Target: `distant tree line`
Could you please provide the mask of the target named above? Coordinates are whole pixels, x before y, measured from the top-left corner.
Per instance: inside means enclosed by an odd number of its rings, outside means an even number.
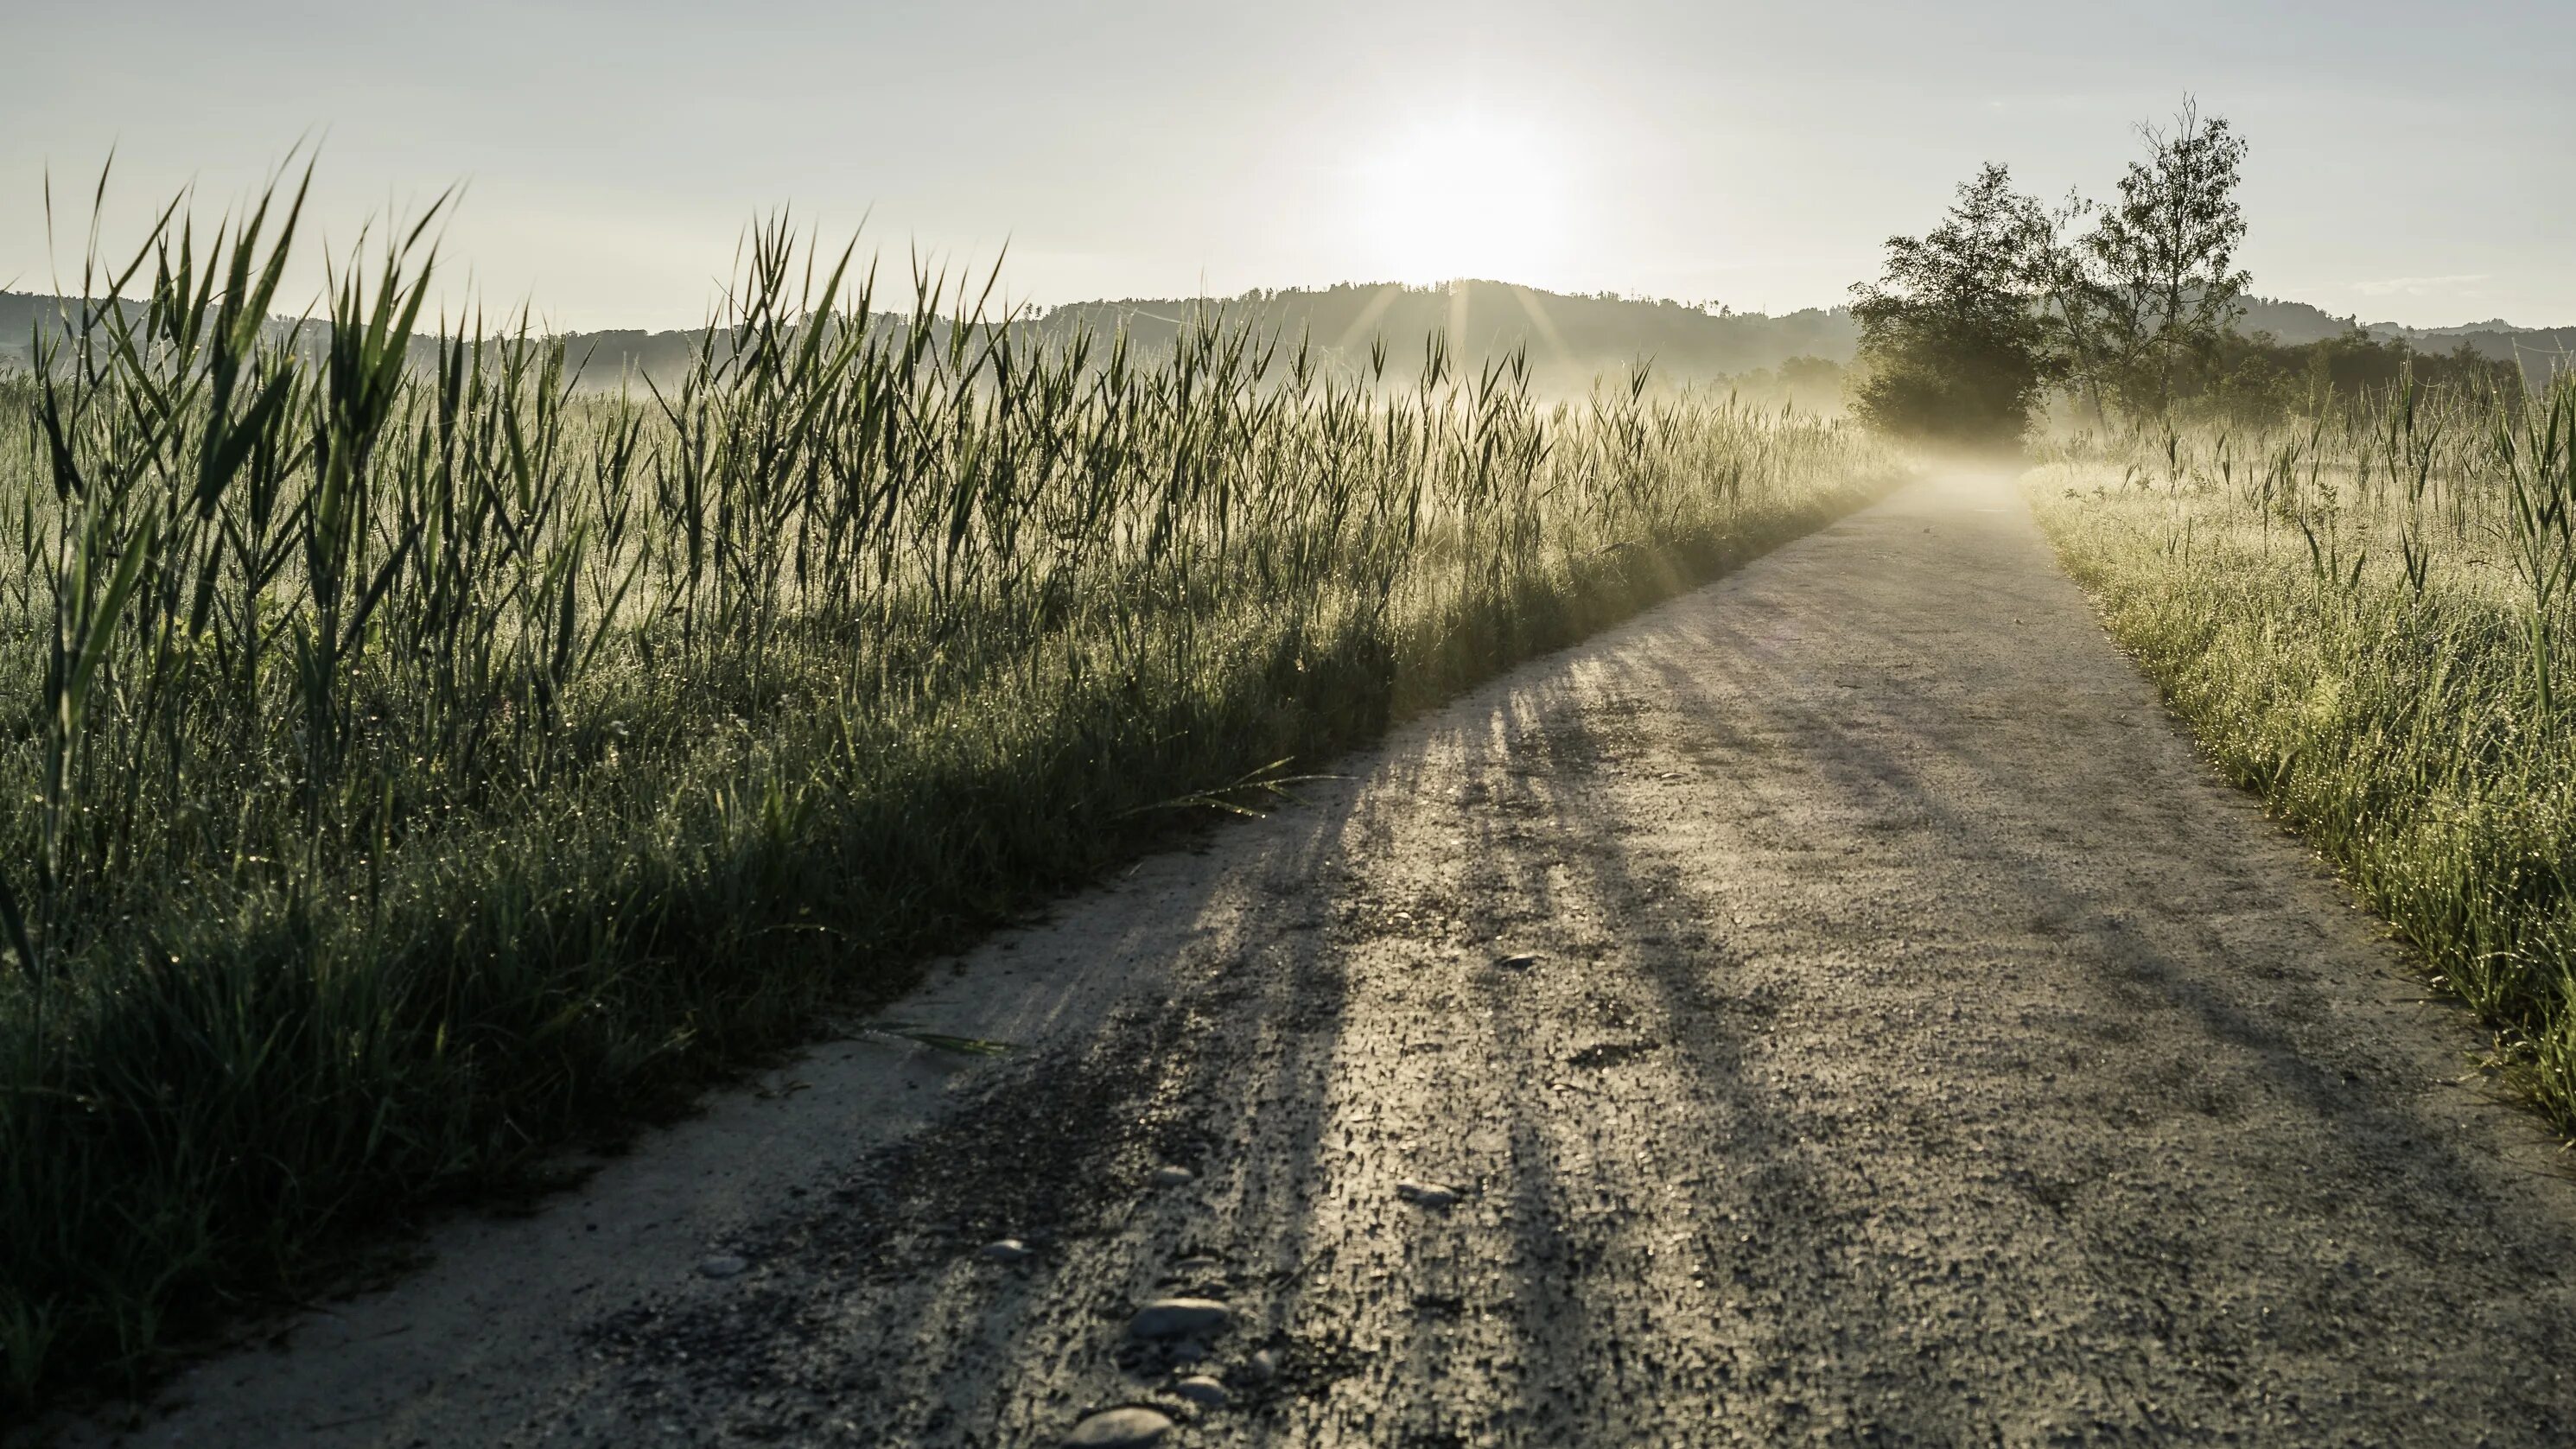
[[[2384,393],[2410,381],[2420,387],[2461,389],[2515,399],[2529,386],[2529,376],[2516,360],[2482,355],[2463,340],[2446,351],[2427,351],[2402,338],[2375,337],[2357,328],[2341,336],[2299,344],[2282,343],[2266,333],[2224,332],[2186,375],[2177,406],[2208,418],[2242,424],[2274,422],[2323,397]]]
[[[1987,446],[2017,440],[2047,400],[2064,396],[2102,421],[2158,422],[2183,409],[2253,421],[2282,414],[2322,391],[2350,392],[2414,380],[2521,392],[2523,375],[2515,363],[2479,356],[2463,344],[2444,355],[2359,332],[2298,346],[2239,332],[2250,279],[2235,261],[2248,226],[2238,192],[2248,146],[2223,117],[2203,115],[2188,101],[2169,128],[2141,126],[2145,155],[2131,162],[2107,202],[2073,196],[2054,209],[2013,188],[2008,167],[1990,162],[1962,186],[1942,222],[1921,236],[1890,238],[1882,277],[1853,288],[1860,336],[1852,405],[1865,420],[1892,433],[1935,441]]]

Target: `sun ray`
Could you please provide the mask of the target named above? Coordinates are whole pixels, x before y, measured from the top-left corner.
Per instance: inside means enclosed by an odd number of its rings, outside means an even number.
[[[1569,368],[1575,363],[1570,350],[1539,298],[1529,288],[1513,283],[1509,289],[1531,321],[1540,338],[1548,347],[1551,360]]]
[[[1387,284],[1380,288],[1336,342],[1333,351],[1346,351],[1362,342],[1370,330],[1385,314],[1402,292],[1401,285]]]

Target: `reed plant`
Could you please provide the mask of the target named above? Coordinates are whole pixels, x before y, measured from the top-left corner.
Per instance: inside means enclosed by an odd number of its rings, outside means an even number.
[[[131,1382],[176,1343],[240,1313],[326,1288],[351,1231],[520,1174],[549,1150],[677,1102],[722,1069],[902,987],[909,965],[1170,836],[1180,799],[1229,803],[1514,660],[1570,640],[1871,498],[1898,466],[1847,426],[1614,380],[1583,404],[1537,405],[1520,358],[1466,363],[1433,347],[1419,376],[1327,367],[1303,343],[1203,317],[1151,357],[1111,334],[1046,341],[991,310],[992,287],[915,269],[892,306],[855,249],[818,250],[778,218],[756,224],[687,377],[606,397],[576,392],[561,348],[526,325],[425,317],[437,270],[428,221],[343,254],[310,326],[272,320],[309,218],[291,186],[206,229],[175,204],[127,256],[84,277],[86,303],[37,335],[35,366],[0,382],[0,639],[0,1401],[26,1406],[51,1384]]]
[[[2213,428],[2061,440],[2032,480],[2041,515],[2073,571],[2098,597],[2112,633],[2137,656],[2221,767],[2310,837],[2416,950],[2428,975],[2472,1005],[2497,1032],[2494,1063],[2565,1132],[2576,1132],[2576,713],[2565,662],[2576,609],[2576,380],[2564,374],[2542,391],[2422,387],[2412,379],[2358,400],[2322,399],[2291,424],[2249,432]]]

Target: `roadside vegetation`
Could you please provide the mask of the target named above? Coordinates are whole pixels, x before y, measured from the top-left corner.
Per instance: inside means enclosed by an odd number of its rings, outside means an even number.
[[[339,263],[323,331],[272,326],[301,203],[284,191],[210,236],[172,214],[121,266],[92,268],[84,294],[133,299],[64,319],[0,400],[0,912],[0,1404],[70,1381],[131,1381],[176,1339],[326,1284],[338,1235],[521,1171],[549,1149],[676,1102],[714,1073],[903,984],[908,965],[1148,847],[1191,818],[1268,799],[1298,770],[1516,659],[1563,644],[1875,497],[1898,465],[1854,427],[1618,381],[1579,405],[1538,407],[1516,359],[1460,376],[1436,344],[1419,376],[1325,376],[1299,342],[1205,318],[1150,356],[1107,334],[1039,345],[984,312],[985,288],[917,276],[890,318],[865,267],[763,224],[685,376],[627,397],[576,396],[560,349],[522,331],[423,325],[432,265],[422,229]],[[405,363],[426,332],[436,365]]]
[[[2576,378],[2563,377],[2542,396],[2462,383],[2426,385],[2406,375],[2391,389],[2356,399],[2324,395],[2311,408],[2250,429],[2220,419],[2161,431],[2079,436],[2047,446],[2030,484],[2043,521],[2075,576],[2096,595],[2112,635],[2132,652],[2228,776],[2263,795],[2280,817],[2306,834],[2418,951],[2436,983],[2459,993],[2498,1033],[2498,1062],[2561,1131],[2576,1136],[2576,531]]]
[[[2468,1001],[2497,1032],[2496,1061],[2562,1132],[2576,1135],[2576,419],[2576,375],[2533,389],[2519,363],[2469,351],[2431,354],[2359,332],[2296,346],[2239,331],[2249,278],[2233,264],[2248,221],[2235,195],[2248,149],[2226,122],[2187,105],[2170,128],[2141,127],[2145,148],[2106,205],[2073,198],[2054,210],[2014,191],[2003,165],[1983,167],[1935,229],[1888,242],[1885,275],[1854,290],[1862,333],[1855,410],[1880,432],[1914,442],[2036,456],[2032,495],[2062,558],[2221,769],[2307,835],[2420,952],[2433,979]]]

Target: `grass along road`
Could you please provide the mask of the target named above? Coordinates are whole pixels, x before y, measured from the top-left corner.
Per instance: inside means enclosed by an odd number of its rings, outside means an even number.
[[[1171,840],[1183,805],[1237,802],[1520,659],[1572,641],[1881,495],[1895,463],[1850,425],[1652,389],[1642,371],[1575,404],[1543,403],[1518,359],[1458,372],[1442,352],[1414,378],[1326,368],[1308,347],[1206,316],[1166,350],[1010,326],[952,278],[919,277],[908,311],[877,306],[860,263],[804,253],[782,220],[759,226],[690,373],[640,397],[579,396],[562,344],[520,331],[406,339],[432,283],[425,252],[347,263],[325,327],[286,333],[267,320],[295,227],[265,211],[234,233],[164,223],[133,256],[134,303],[93,308],[1,384],[0,647],[0,1339],[0,1418],[59,1391],[150,1382],[170,1347],[330,1290],[366,1228],[518,1181],[546,1153],[675,1106],[740,1062],[810,1039],[815,1017],[900,993],[920,962]]]
[[[2028,479],[2039,514],[2068,568],[2096,599],[2110,631],[2194,730],[2221,773],[2263,794],[2411,944],[2433,984],[2459,994],[2494,1030],[2510,1084],[2576,1137],[2576,731],[2569,728],[2564,662],[2576,623],[2576,377],[2561,377],[2550,393],[2509,412],[2506,398],[2412,385],[2280,431],[2201,428],[2162,440],[2078,440]]]
[[[189,1373],[138,1445],[707,1442],[1048,1444],[1111,1405],[1153,1404],[1180,1445],[2125,1442],[2561,1444],[2576,1436],[2576,1199],[2539,1124],[2462,1077],[2477,1035],[2462,1012],[2427,1000],[2381,932],[2254,801],[2215,780],[2054,564],[2011,479],[1957,475],[1925,483],[1581,646],[1539,661],[1404,727],[1290,808],[1169,856],[967,955],[894,1013],[906,1026],[1019,1044],[981,1059],[872,1034],[824,1048],[620,1161],[531,1219],[456,1224],[426,1273],[298,1325],[285,1353],[245,1353]],[[1227,1325],[1200,1345],[1131,1337],[1130,1314],[1167,1295],[1222,1302]],[[1174,1394],[1189,1368],[1215,1377],[1229,1401],[1202,1408]],[[1033,1250],[1006,1264],[981,1251],[1004,1237]]]

